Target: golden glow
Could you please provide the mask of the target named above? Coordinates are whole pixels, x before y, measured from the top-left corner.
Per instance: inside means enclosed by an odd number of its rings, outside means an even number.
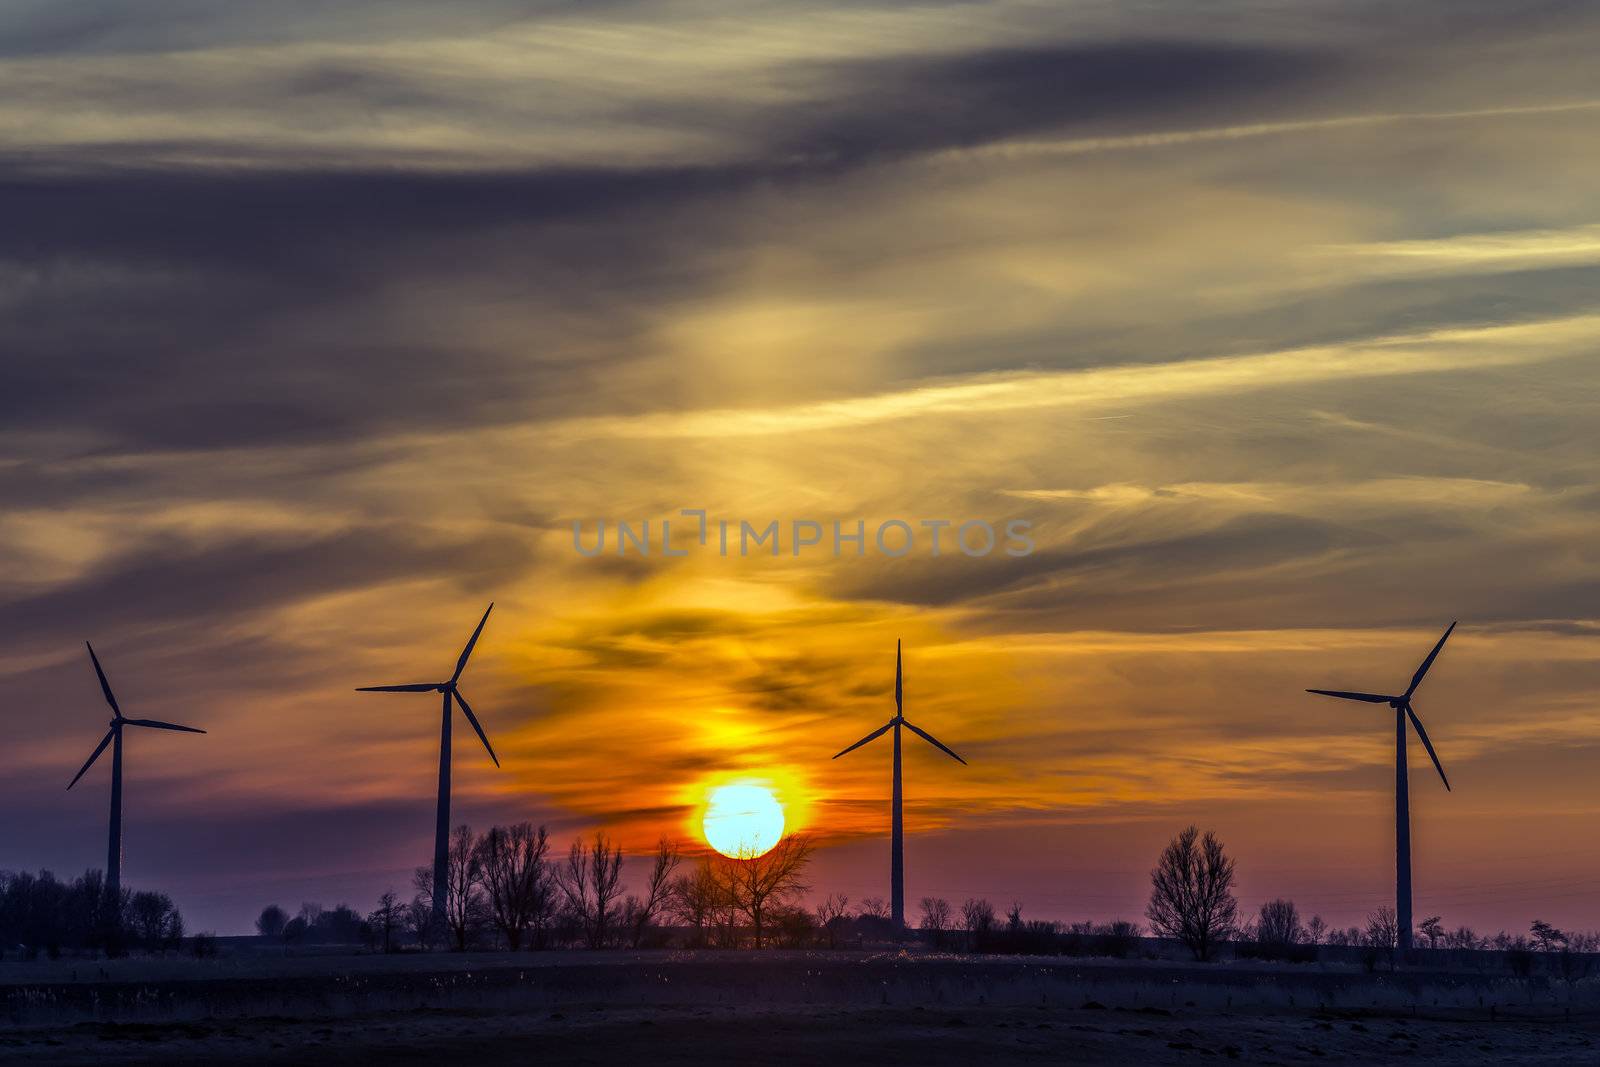
[[[751,782],[739,782],[718,787],[710,795],[702,822],[703,832],[708,843],[723,855],[735,858],[750,858],[764,854],[776,845],[782,836],[785,824],[783,809],[772,791],[762,784]]]

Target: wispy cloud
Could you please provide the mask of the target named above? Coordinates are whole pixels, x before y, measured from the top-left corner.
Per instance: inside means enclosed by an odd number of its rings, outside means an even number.
[[[324,5],[295,2],[270,18],[241,6],[26,5],[0,24],[0,497],[0,673],[15,717],[0,768],[0,854],[68,871],[100,856],[104,792],[60,790],[105,714],[80,641],[92,637],[127,700],[213,731],[166,763],[134,753],[127,849],[130,877],[173,891],[197,928],[246,926],[261,884],[292,900],[402,886],[429,845],[438,707],[350,691],[451,660],[488,599],[498,604],[468,682],[506,767],[457,751],[457,813],[472,823],[534,817],[565,833],[607,824],[633,849],[693,827],[707,788],[727,776],[767,776],[830,846],[819,869],[842,887],[880,883],[885,760],[828,758],[888,713],[894,641],[905,642],[909,707],[972,765],[912,748],[913,892],[971,896],[973,858],[1028,904],[1135,914],[1149,855],[1181,820],[1219,826],[1262,892],[1287,858],[1336,903],[1382,897],[1393,740],[1383,723],[1305,696],[1306,684],[1403,680],[1449,618],[1463,623],[1425,692],[1425,715],[1459,793],[1416,795],[1418,821],[1461,879],[1488,877],[1508,845],[1564,843],[1593,804],[1572,788],[1598,740],[1594,425],[1600,424],[1592,11],[1419,4],[1375,14],[1343,4],[1163,6],[1155,18],[1122,5],[714,4]],[[686,506],[737,520],[1031,519],[1031,557],[578,557],[570,522],[675,518]],[[1459,920],[1501,926],[1529,918],[1504,901]],[[340,844],[307,854],[294,843],[307,819]],[[1375,861],[1331,867],[1301,839]]]
[[[1120,366],[1050,374],[994,375],[963,382],[929,384],[894,393],[763,410],[725,409],[680,413],[572,420],[552,427],[557,434],[581,438],[652,437],[731,437],[840,430],[890,420],[979,413],[997,414],[1039,408],[1090,409],[1321,382],[1500,367],[1566,358],[1584,352],[1600,335],[1600,317],[1584,315],[1532,323],[1467,329],[1441,329],[1425,333],[1374,338],[1365,342],[1141,366]]]

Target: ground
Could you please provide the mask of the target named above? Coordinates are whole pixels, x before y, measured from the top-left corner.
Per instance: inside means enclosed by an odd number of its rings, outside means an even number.
[[[0,1055],[36,1064],[261,1064],[458,1063],[603,1064],[607,1063],[866,1064],[1116,1063],[1120,1065],[1219,1062],[1600,1063],[1600,1017],[1594,988],[1478,975],[1371,975],[1298,967],[989,959],[836,953],[632,954],[619,953],[212,961],[119,961],[114,965],[0,964],[0,988],[12,1021],[0,1030]]]

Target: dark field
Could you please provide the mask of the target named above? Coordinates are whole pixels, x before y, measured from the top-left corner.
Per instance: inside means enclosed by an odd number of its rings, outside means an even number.
[[[4,1018],[0,1054],[34,1063],[607,1063],[853,1064],[1297,1062],[1600,1063],[1600,983],[1440,972],[1381,974],[1307,966],[1230,963],[1222,965],[922,955],[776,952],[719,953],[237,957],[215,960],[67,961],[0,964]]]

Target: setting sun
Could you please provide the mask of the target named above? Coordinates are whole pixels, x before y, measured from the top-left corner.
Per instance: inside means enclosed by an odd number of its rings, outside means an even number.
[[[710,845],[723,855],[735,858],[750,858],[764,854],[775,846],[782,836],[785,825],[784,811],[772,791],[763,785],[752,783],[734,783],[719,787],[710,794],[702,824],[705,838]]]

